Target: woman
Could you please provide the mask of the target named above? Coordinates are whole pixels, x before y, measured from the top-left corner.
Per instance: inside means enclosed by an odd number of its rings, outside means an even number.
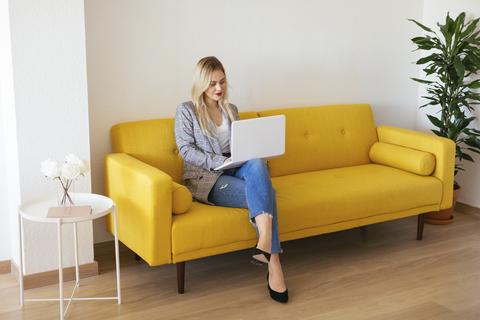
[[[182,178],[184,184],[191,192],[194,198],[202,202],[220,206],[246,208],[250,211],[250,220],[256,228],[259,239],[254,251],[252,262],[257,265],[268,263],[267,283],[271,297],[276,301],[286,303],[288,299],[288,295],[279,258],[280,246],[278,231],[276,200],[276,194],[270,178],[268,165],[264,161],[257,159],[251,160],[244,164],[241,168],[215,172],[214,168],[230,161],[230,130],[232,122],[238,120],[238,111],[235,105],[228,103],[228,86],[224,68],[220,61],[214,57],[205,57],[198,62],[195,72],[191,90],[192,101],[180,104],[177,108],[175,120],[175,134],[177,146],[184,161],[184,172]]]

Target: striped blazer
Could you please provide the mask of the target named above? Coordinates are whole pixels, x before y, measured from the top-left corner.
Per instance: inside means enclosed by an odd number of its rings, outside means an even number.
[[[182,180],[184,184],[191,192],[193,197],[202,202],[211,204],[208,200],[208,196],[210,191],[223,171],[214,171],[215,168],[223,164],[226,157],[222,155],[219,140],[215,137],[211,138],[201,132],[201,128],[195,113],[193,102],[189,101],[181,104],[177,107],[175,118],[175,137],[178,149],[184,161]],[[238,110],[235,105],[230,104],[238,121]],[[229,135],[230,136],[231,123],[227,116],[228,121]]]

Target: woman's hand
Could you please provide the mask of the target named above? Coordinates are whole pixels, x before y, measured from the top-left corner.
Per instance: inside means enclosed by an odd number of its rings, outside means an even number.
[[[225,164],[232,161],[231,158],[231,157],[224,160],[224,164]]]

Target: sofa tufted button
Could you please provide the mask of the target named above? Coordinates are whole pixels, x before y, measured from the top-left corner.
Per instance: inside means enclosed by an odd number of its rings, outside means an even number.
[[[307,138],[309,138],[309,135],[307,134],[304,136]]]
[[[346,132],[344,129],[342,132],[345,136]]]
[[[177,150],[175,150],[175,154],[179,154],[179,151]]]

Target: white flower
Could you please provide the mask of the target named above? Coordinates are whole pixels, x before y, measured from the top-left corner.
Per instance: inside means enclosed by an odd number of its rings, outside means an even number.
[[[90,171],[90,167],[89,162],[85,160],[74,154],[68,154],[65,158],[65,164],[61,165],[52,159],[48,159],[41,163],[41,171],[46,176],[53,179],[63,177],[65,181],[77,179],[79,175],[83,175],[82,176]]]
[[[72,154],[68,154],[65,158],[67,163],[70,163],[75,164],[81,161],[82,160],[78,155]]]
[[[88,162],[88,161],[85,160],[74,154],[70,154],[66,156],[66,163],[71,164],[78,166],[81,174],[84,174],[89,172],[90,170],[90,166]]]
[[[81,161],[78,165],[82,174],[88,173],[90,170],[90,166],[88,162],[89,161],[87,161],[83,159],[81,159]]]
[[[62,172],[62,168],[55,160],[51,159],[48,159],[41,163],[41,171],[46,177],[54,179],[60,176]]]
[[[81,174],[80,169],[78,165],[69,163],[65,163],[62,168],[62,175],[63,175],[65,179],[71,180],[75,179]]]

